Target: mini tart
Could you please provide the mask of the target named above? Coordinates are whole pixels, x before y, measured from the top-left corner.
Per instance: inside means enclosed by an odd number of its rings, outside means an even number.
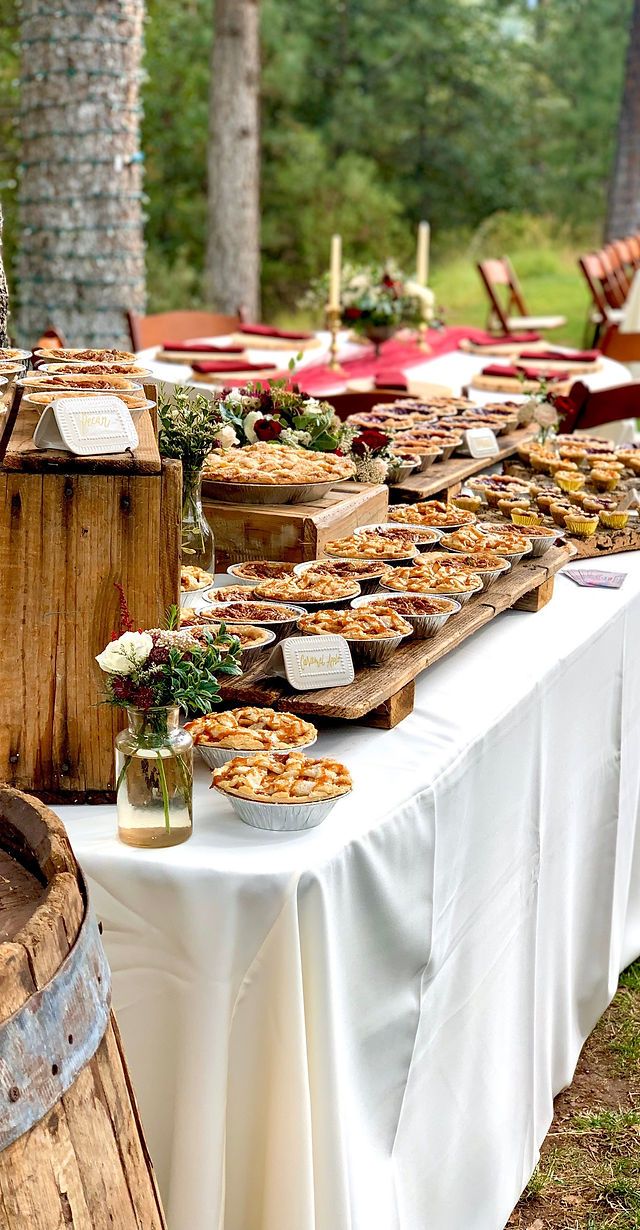
[[[305,803],[332,798],[348,793],[352,788],[352,778],[344,765],[330,758],[310,758],[296,751],[288,753],[258,752],[253,755],[234,758],[213,773],[212,786],[228,794],[262,803]]]
[[[541,523],[539,514],[532,510],[528,509],[523,509],[513,508],[511,512],[511,519],[513,524],[518,527],[527,527]]]
[[[516,498],[502,498],[498,500],[498,508],[501,513],[510,518],[512,513],[516,510],[519,511],[527,510],[530,502],[528,498],[527,499],[515,497]]]
[[[180,580],[180,585],[182,592],[192,592],[213,586],[214,578],[212,574],[197,566],[193,565],[181,567]]]
[[[334,575],[311,575],[304,573],[290,577],[268,580],[259,583],[252,592],[256,600],[279,601],[295,601],[301,603],[318,603],[345,600],[359,595],[360,589],[358,582],[350,578],[345,579]]]
[[[569,501],[560,502],[556,501],[550,506],[550,514],[555,524],[561,528],[565,527],[567,515],[578,516],[575,510],[571,506]]]
[[[600,522],[605,528],[618,529],[624,529],[629,521],[630,514],[628,510],[603,510],[599,511],[599,518]]]
[[[390,607],[373,614],[367,606],[342,611],[324,610],[302,617],[297,626],[306,634],[334,634],[342,636],[348,640],[368,641],[374,639],[388,639],[411,634],[413,629],[399,614]]]
[[[596,531],[598,527],[599,519],[596,515],[590,516],[580,515],[574,512],[566,513],[565,520],[565,524],[566,528],[569,533],[581,536],[592,536]]]
[[[289,712],[277,712],[271,708],[246,706],[219,713],[211,713],[184,724],[195,744],[242,751],[268,751],[308,746],[317,740],[317,730],[311,723]]]
[[[440,572],[434,569],[412,568],[400,568],[389,568],[383,575],[382,580],[383,585],[395,590],[429,594],[433,593],[454,594],[474,592],[482,587],[482,581],[480,575],[461,568],[458,572]]]
[[[467,495],[453,497],[452,503],[455,507],[474,513],[478,512],[482,506],[483,502],[481,496]]]
[[[559,487],[566,492],[578,492],[585,484],[585,476],[565,469],[561,469],[556,472],[554,477]]]
[[[378,535],[375,531],[363,532],[339,539],[328,541],[324,547],[325,554],[330,557],[358,558],[379,560],[412,557],[418,554],[418,549],[415,543],[408,542],[404,539],[398,540],[391,539],[384,535]]]
[[[595,468],[591,470],[590,477],[591,483],[599,489],[613,491],[618,484],[619,480],[619,472],[615,470],[601,469]]]
[[[415,504],[399,506],[394,506],[388,514],[391,521],[405,524],[423,525],[435,528],[448,526],[455,527],[462,525],[469,525],[476,521],[475,513],[465,511],[452,504],[439,501],[421,501]]]
[[[536,501],[537,505],[543,512],[548,513],[550,512],[551,505],[558,499],[559,491],[548,491],[542,492],[537,496]]]
[[[292,575],[295,564],[282,561],[268,561],[259,560],[241,562],[233,565],[233,574],[257,582],[262,580],[280,578]]]

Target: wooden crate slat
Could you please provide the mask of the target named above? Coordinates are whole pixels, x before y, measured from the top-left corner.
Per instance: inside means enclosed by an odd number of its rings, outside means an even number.
[[[522,444],[534,438],[539,428],[534,425],[519,428],[514,432],[497,437],[500,452],[490,459],[453,456],[446,462],[435,462],[423,473],[410,475],[402,483],[393,485],[390,489],[390,498],[392,503],[403,502],[412,502],[435,497],[444,492],[456,492],[466,479],[513,455]]]
[[[144,411],[134,419],[139,439],[139,447],[133,451],[117,455],[78,457],[61,450],[43,450],[36,448],[33,442],[33,433],[39,418],[38,410],[23,402],[4,459],[3,468],[7,470],[34,473],[50,472],[56,470],[66,473],[138,474],[159,475],[161,470],[160,457],[153,423],[148,410]]]

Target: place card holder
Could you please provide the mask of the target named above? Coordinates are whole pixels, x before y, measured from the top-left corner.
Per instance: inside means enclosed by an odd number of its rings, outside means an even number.
[[[115,455],[136,449],[139,443],[138,434],[127,406],[115,395],[106,395],[101,397],[55,398],[47,405],[40,418],[34,432],[33,440],[38,449],[66,451],[78,456]]]
[[[490,428],[481,427],[467,429],[464,433],[466,448],[470,456],[476,459],[490,458],[499,454],[499,446],[494,432]]]
[[[287,638],[277,645],[272,652],[252,675],[252,680],[277,677],[285,679],[297,691],[313,690],[350,685],[354,679],[354,668],[350,650],[346,639],[338,635],[328,634],[321,636],[296,636]]]

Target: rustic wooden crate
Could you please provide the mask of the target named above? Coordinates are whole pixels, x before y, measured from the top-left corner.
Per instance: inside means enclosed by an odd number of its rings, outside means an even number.
[[[537,612],[551,600],[555,575],[573,556],[572,546],[552,547],[537,560],[522,560],[488,590],[471,599],[458,614],[449,620],[435,637],[425,640],[409,640],[382,666],[357,667],[355,679],[352,685],[298,693],[280,678],[252,678],[251,674],[223,683],[222,694],[225,704],[235,706],[255,704],[296,712],[312,720],[317,717],[348,720],[390,730],[413,710],[414,681],[420,673],[455,649],[471,635],[506,609]]]
[[[469,457],[452,456],[447,462],[435,462],[423,473],[410,475],[401,483],[393,485],[390,489],[390,499],[392,503],[410,503],[433,498],[449,499],[459,493],[463,484],[468,478],[513,455],[522,444],[532,439],[540,429],[536,425],[522,427],[511,433],[496,437],[499,448],[498,454],[491,458],[476,459]]]
[[[136,627],[153,627],[162,622],[168,606],[178,602],[181,501],[181,463],[160,460],[152,422],[146,412],[136,422],[141,443],[132,456],[76,458],[67,453],[36,450],[31,443],[36,414],[25,406],[20,411],[0,473],[0,499],[3,511],[0,527],[0,777],[12,784],[49,799],[86,800],[110,796],[114,785],[113,740],[123,721],[119,713],[100,703],[104,680],[94,659],[119,627],[117,582],[123,586]]]
[[[203,483],[204,509],[214,533],[216,546],[216,571],[225,571],[229,564],[247,560],[264,559],[300,562],[317,559],[328,540],[351,534],[357,526],[386,520],[388,507],[388,488],[383,485],[375,486],[350,482],[341,484],[315,503],[274,505],[228,504],[207,499],[207,482]]]

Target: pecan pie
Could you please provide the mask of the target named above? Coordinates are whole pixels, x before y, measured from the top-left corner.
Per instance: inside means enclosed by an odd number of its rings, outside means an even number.
[[[263,803],[284,803],[318,801],[335,797],[348,793],[352,787],[352,778],[344,765],[330,758],[310,758],[300,752],[282,753],[259,752],[254,755],[235,758],[213,773],[212,785],[229,794]]]
[[[457,526],[470,524],[476,521],[475,514],[464,511],[452,504],[433,500],[435,501],[421,501],[415,504],[403,506],[394,506],[389,513],[390,521],[436,527]]]
[[[39,358],[51,358],[58,362],[69,360],[95,363],[100,362],[135,363],[137,358],[133,353],[111,348],[75,349],[56,348],[52,349],[40,349],[35,352]]]
[[[205,477],[225,482],[252,483],[269,485],[282,484],[298,484],[337,481],[352,477],[355,472],[354,463],[347,458],[338,456],[270,442],[259,442],[240,448],[213,451],[207,457],[204,470]]]
[[[57,374],[34,372],[27,375],[23,382],[24,386],[35,391],[44,391],[62,389],[73,389],[94,391],[98,389],[110,391],[120,390],[128,392],[138,391],[141,387],[139,382],[121,374],[105,374],[95,375],[68,373],[64,371]]]
[[[413,629],[394,609],[386,607],[376,613],[371,613],[367,605],[356,609],[336,611],[332,610],[325,610],[301,617],[298,626],[303,632],[317,634],[337,634],[349,640],[387,639],[403,635],[409,635]]]
[[[368,535],[374,532],[376,537],[395,542],[422,544],[437,541],[439,536],[430,530],[390,524],[373,527],[365,526],[355,530],[356,535]]]
[[[314,561],[309,567],[304,569],[304,575],[316,577],[323,576],[332,576],[356,581],[379,578],[385,566],[384,561],[371,562],[349,559],[329,559]]]
[[[182,592],[193,592],[207,587],[213,585],[214,578],[212,574],[199,567],[194,565],[181,567],[180,582]]]
[[[238,600],[229,602],[220,607],[220,613],[217,618],[226,622],[265,624],[284,623],[299,619],[299,611],[291,607],[274,603],[276,602]],[[247,590],[246,586],[243,591],[246,597]]]
[[[400,559],[414,556],[419,553],[415,544],[404,541],[390,540],[385,535],[379,535],[374,531],[364,531],[336,540],[332,540],[326,543],[324,549],[327,555],[347,558],[386,559]]]
[[[264,751],[307,746],[316,741],[318,730],[310,723],[292,714],[254,706],[248,706],[217,713],[211,713],[185,724],[185,728],[191,733],[194,743],[239,750]]]
[[[53,362],[38,370],[44,370],[48,374],[64,373],[71,374],[85,374],[106,375],[119,374],[138,379],[148,377],[151,373],[149,369],[138,366],[133,363],[91,363],[77,362],[57,363]]]
[[[412,617],[444,614],[456,609],[449,599],[406,594],[398,595],[391,594],[367,605],[368,609],[378,614],[390,608],[401,616]]]
[[[278,579],[267,580],[259,583],[253,591],[256,599],[283,601],[291,600],[301,603],[311,603],[343,600],[357,596],[361,590],[357,581],[329,575],[315,576],[307,572],[300,575]]]
[[[225,631],[239,639],[241,650],[254,649],[271,641],[270,630],[260,627],[255,627],[249,624],[236,624],[224,622]],[[209,614],[189,608],[182,608],[179,626],[193,628],[193,635],[197,638],[200,631],[209,630],[215,634],[221,628],[221,617],[219,613]]]
[[[224,602],[244,602],[252,598],[254,594],[254,587],[243,585],[230,585],[226,586],[221,586],[211,590],[208,596],[208,601],[213,603]]]
[[[427,567],[444,575],[459,572],[460,568],[466,569],[474,573],[481,573],[507,569],[507,564],[503,556],[494,551],[488,550],[479,550],[465,554],[459,552],[454,555],[436,552],[429,554]]]
[[[293,573],[294,564],[280,561],[268,561],[258,560],[256,561],[245,561],[233,565],[233,575],[244,577],[248,579],[257,581],[266,579],[286,577]]]

